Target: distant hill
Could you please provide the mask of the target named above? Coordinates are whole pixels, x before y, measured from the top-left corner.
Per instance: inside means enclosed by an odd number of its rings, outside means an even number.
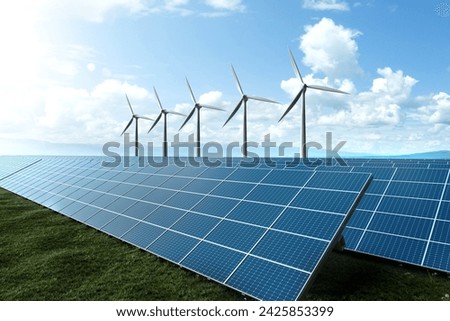
[[[420,153],[416,153],[407,155],[391,156],[387,157],[390,158],[397,158],[418,159],[450,159],[450,151],[448,150],[443,150],[441,151],[436,151]]]

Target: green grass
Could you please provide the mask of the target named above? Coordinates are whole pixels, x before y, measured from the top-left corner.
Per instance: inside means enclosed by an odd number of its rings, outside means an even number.
[[[214,300],[241,300],[248,299],[239,293],[136,248],[4,190],[0,188],[0,300]],[[405,266],[372,257],[352,254],[347,253],[332,253],[320,272],[304,299],[313,300],[448,300],[445,295],[450,293],[450,279],[444,274],[439,274],[414,267]]]

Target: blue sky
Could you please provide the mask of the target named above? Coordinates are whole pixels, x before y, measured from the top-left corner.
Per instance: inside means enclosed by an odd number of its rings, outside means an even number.
[[[291,67],[287,48],[292,50],[306,83],[330,86],[350,92],[349,96],[308,90],[307,95],[307,140],[325,145],[325,132],[332,132],[334,144],[346,140],[342,152],[381,155],[394,155],[450,149],[450,42],[447,35],[450,28],[449,3],[442,1],[418,1],[266,0],[99,0],[20,0],[0,4],[0,32],[4,44],[0,53],[0,95],[2,99],[0,125],[0,154],[101,154],[102,145],[110,141],[124,142],[120,135],[131,116],[125,98],[126,91],[136,112],[155,119],[159,111],[153,92],[155,85],[165,108],[188,114],[192,106],[184,78],[188,77],[196,96],[201,102],[223,108],[225,112],[205,110],[202,115],[202,142],[215,141],[224,145],[242,141],[242,110],[225,127],[221,128],[240,98],[230,69],[233,63],[245,93],[277,100],[281,105],[249,101],[249,140],[261,143],[267,133],[275,143],[292,142],[297,153],[300,141],[300,104],[281,123],[277,122],[300,87]],[[140,142],[159,146],[162,140],[162,123],[147,135],[152,122],[140,120]],[[169,138],[176,134],[184,118],[169,114]],[[195,130],[194,118],[179,134],[183,141]]]

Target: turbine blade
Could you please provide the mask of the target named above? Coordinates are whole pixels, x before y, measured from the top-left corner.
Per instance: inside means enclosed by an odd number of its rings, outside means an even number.
[[[230,121],[237,112],[241,106],[243,102],[244,98],[241,98],[241,99],[229,117],[224,124],[223,127]]]
[[[186,76],[186,82],[189,89],[192,100],[194,104],[197,104],[197,102],[194,95],[191,87],[187,78]]]
[[[244,95],[244,93],[242,89],[242,87],[239,80],[234,68],[232,64],[231,66],[232,70],[236,83],[238,90],[241,94],[242,95]]]
[[[291,63],[295,73],[298,79],[300,79],[303,84],[304,84],[304,82],[299,69],[292,52],[289,48],[290,59],[291,57]]]
[[[309,88],[316,89],[318,90],[331,92],[343,94],[349,94],[349,93],[336,89],[328,87],[315,85],[308,85]]]
[[[148,118],[150,117],[136,115],[136,118],[150,120],[150,121],[154,121],[154,119]]]
[[[155,127],[161,118],[162,114],[162,111],[158,116],[149,130],[148,133]]]
[[[278,102],[265,98],[261,97],[251,96],[246,96],[250,99],[266,102],[272,103],[279,104]]]
[[[215,110],[223,111],[225,110],[221,108],[208,105],[199,105],[203,108]]]
[[[279,122],[289,113],[296,104],[301,96],[305,91],[305,87],[303,87],[291,103],[287,109],[279,120]]]
[[[159,97],[155,88],[156,87],[153,87],[155,95],[157,99],[158,104],[161,110],[163,110],[163,108]]]
[[[188,115],[185,115],[185,114],[173,111],[167,111],[168,114],[172,114],[181,116],[185,117]]]
[[[133,116],[134,114],[134,112],[132,108],[131,104],[127,95],[128,94],[125,94],[126,96],[127,101],[132,114]]]
[[[184,127],[187,122],[191,119],[195,111],[196,107],[194,107],[186,118],[185,120],[179,129],[180,130]]]
[[[134,117],[132,117],[127,125],[123,131],[121,135],[121,137],[130,126],[132,123],[134,119]]]

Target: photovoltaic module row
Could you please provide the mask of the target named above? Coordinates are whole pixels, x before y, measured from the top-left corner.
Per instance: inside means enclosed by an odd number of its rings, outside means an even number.
[[[27,167],[32,165],[42,159],[38,157],[31,157],[9,156],[2,156],[0,159],[0,180],[5,178]]]
[[[371,179],[371,174],[289,170],[266,168],[221,167],[217,168],[167,165],[163,167],[139,167],[134,158],[130,167],[102,168],[98,158],[49,157],[0,180],[0,186],[40,204],[179,265],[258,299],[267,300],[294,300],[301,296],[310,283],[320,264],[339,239],[344,228],[358,202]]]
[[[299,159],[294,160],[283,158],[269,160],[259,159],[256,164],[252,159],[232,158],[234,159],[221,159],[221,166],[255,166],[259,168],[286,168],[300,170],[351,172],[366,172],[374,175],[374,179],[344,232],[347,242],[346,249],[446,272],[450,272],[450,258],[449,195],[450,191],[448,177],[450,166],[450,159],[345,159],[345,166],[341,166],[339,160],[309,159],[305,162]],[[329,164],[325,165],[313,166],[316,164]]]
[[[343,233],[347,243],[346,248],[350,250],[391,259],[441,271],[450,272],[450,214],[449,160],[409,160],[394,159],[390,160],[382,159],[345,159],[347,166],[341,166],[337,161],[333,161],[331,166],[307,166],[299,161],[292,166],[292,160],[284,158],[273,160],[276,168],[285,168],[289,164],[289,169],[306,171],[361,172],[371,173],[374,178]],[[221,166],[226,167],[249,166],[249,160],[235,159],[221,160]],[[293,177],[288,174],[280,176],[280,180],[287,184],[292,184]],[[256,167],[263,168],[272,168],[273,164],[268,165],[268,161],[260,160]],[[100,162],[102,158],[91,158],[91,161]],[[80,159],[71,158],[76,164]],[[173,163],[174,159],[169,158],[169,163]],[[321,160],[324,165],[326,160]]]
[[[368,254],[450,273],[450,160],[442,159],[424,160],[408,159],[344,159],[346,166],[341,166],[339,162],[335,160],[312,159],[308,160],[309,167],[300,161],[293,165],[291,160],[281,159],[275,159],[276,168],[286,168],[317,171],[350,172],[364,172],[373,174],[373,180],[344,231],[347,250]],[[237,166],[247,163],[236,158],[233,163]],[[331,162],[331,166],[313,166],[314,163],[325,164]],[[262,161],[259,167],[268,167],[267,162]]]
[[[365,172],[373,174],[373,179],[369,187],[343,233],[346,241],[346,249],[358,252],[377,256],[450,273],[450,161],[443,159],[436,160],[392,159],[348,159],[344,160],[347,166],[341,166],[335,159],[330,166],[307,166],[301,163],[294,166],[285,159],[277,159],[276,167],[285,168],[287,163],[289,168],[305,170],[343,172]],[[327,160],[319,160],[324,164]],[[315,160],[309,160],[310,165]],[[268,166],[263,162],[261,166]]]

